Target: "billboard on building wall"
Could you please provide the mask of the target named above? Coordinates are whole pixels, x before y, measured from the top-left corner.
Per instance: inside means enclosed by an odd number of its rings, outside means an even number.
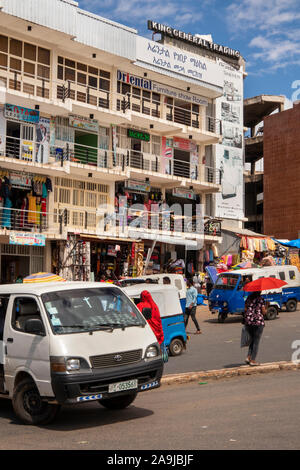
[[[219,87],[223,86],[222,79],[218,65],[213,61],[199,55],[167,45],[156,42],[149,39],[138,36],[137,39],[137,60],[144,63],[160,68],[161,73],[168,72],[172,72],[184,77],[194,79],[201,82],[205,82]]]
[[[219,59],[218,64],[220,68],[220,75],[223,74],[223,96],[216,100],[216,117],[222,120],[222,143],[216,145],[216,168],[220,171],[221,183],[221,192],[216,195],[216,205],[215,216],[218,217],[234,219],[240,219],[244,217],[243,188],[243,74],[228,64]]]

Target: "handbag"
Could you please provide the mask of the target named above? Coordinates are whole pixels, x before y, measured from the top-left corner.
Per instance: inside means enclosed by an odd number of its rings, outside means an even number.
[[[241,348],[249,346],[251,342],[251,337],[246,326],[247,325],[243,325],[241,332]]]
[[[162,359],[164,363],[168,362],[168,351],[166,346],[164,342],[161,345],[161,349]]]

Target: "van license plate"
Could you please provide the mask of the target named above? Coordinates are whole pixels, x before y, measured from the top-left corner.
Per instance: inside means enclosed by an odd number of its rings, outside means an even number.
[[[138,387],[138,380],[130,380],[128,381],[111,384],[109,384],[109,387],[108,392],[111,393],[124,391],[128,390],[135,389]]]

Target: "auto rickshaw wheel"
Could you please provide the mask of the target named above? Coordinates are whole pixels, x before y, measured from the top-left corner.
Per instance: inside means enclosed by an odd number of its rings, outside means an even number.
[[[286,310],[289,312],[293,312],[297,310],[297,301],[293,299],[290,299],[286,304]]]
[[[268,306],[266,317],[269,320],[273,320],[277,317],[278,311],[278,310],[276,306],[270,306],[269,308]]]
[[[181,355],[184,348],[184,345],[181,339],[177,338],[174,338],[171,342],[169,346],[169,351],[171,356],[177,356]]]
[[[227,318],[227,315],[223,313],[219,313],[218,318],[218,322],[220,323],[224,323],[226,318]]]

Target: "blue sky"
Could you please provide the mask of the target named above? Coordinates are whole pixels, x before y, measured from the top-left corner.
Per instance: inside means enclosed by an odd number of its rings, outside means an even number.
[[[246,69],[248,76],[245,81],[245,97],[255,96],[262,93],[267,94],[279,94],[284,95],[290,100],[300,99],[300,0],[166,0],[78,0],[81,8],[137,29],[140,35],[150,37],[151,33],[147,29],[147,20],[150,19],[179,28],[186,32],[205,34],[212,34],[214,42],[238,49],[246,60]]]

